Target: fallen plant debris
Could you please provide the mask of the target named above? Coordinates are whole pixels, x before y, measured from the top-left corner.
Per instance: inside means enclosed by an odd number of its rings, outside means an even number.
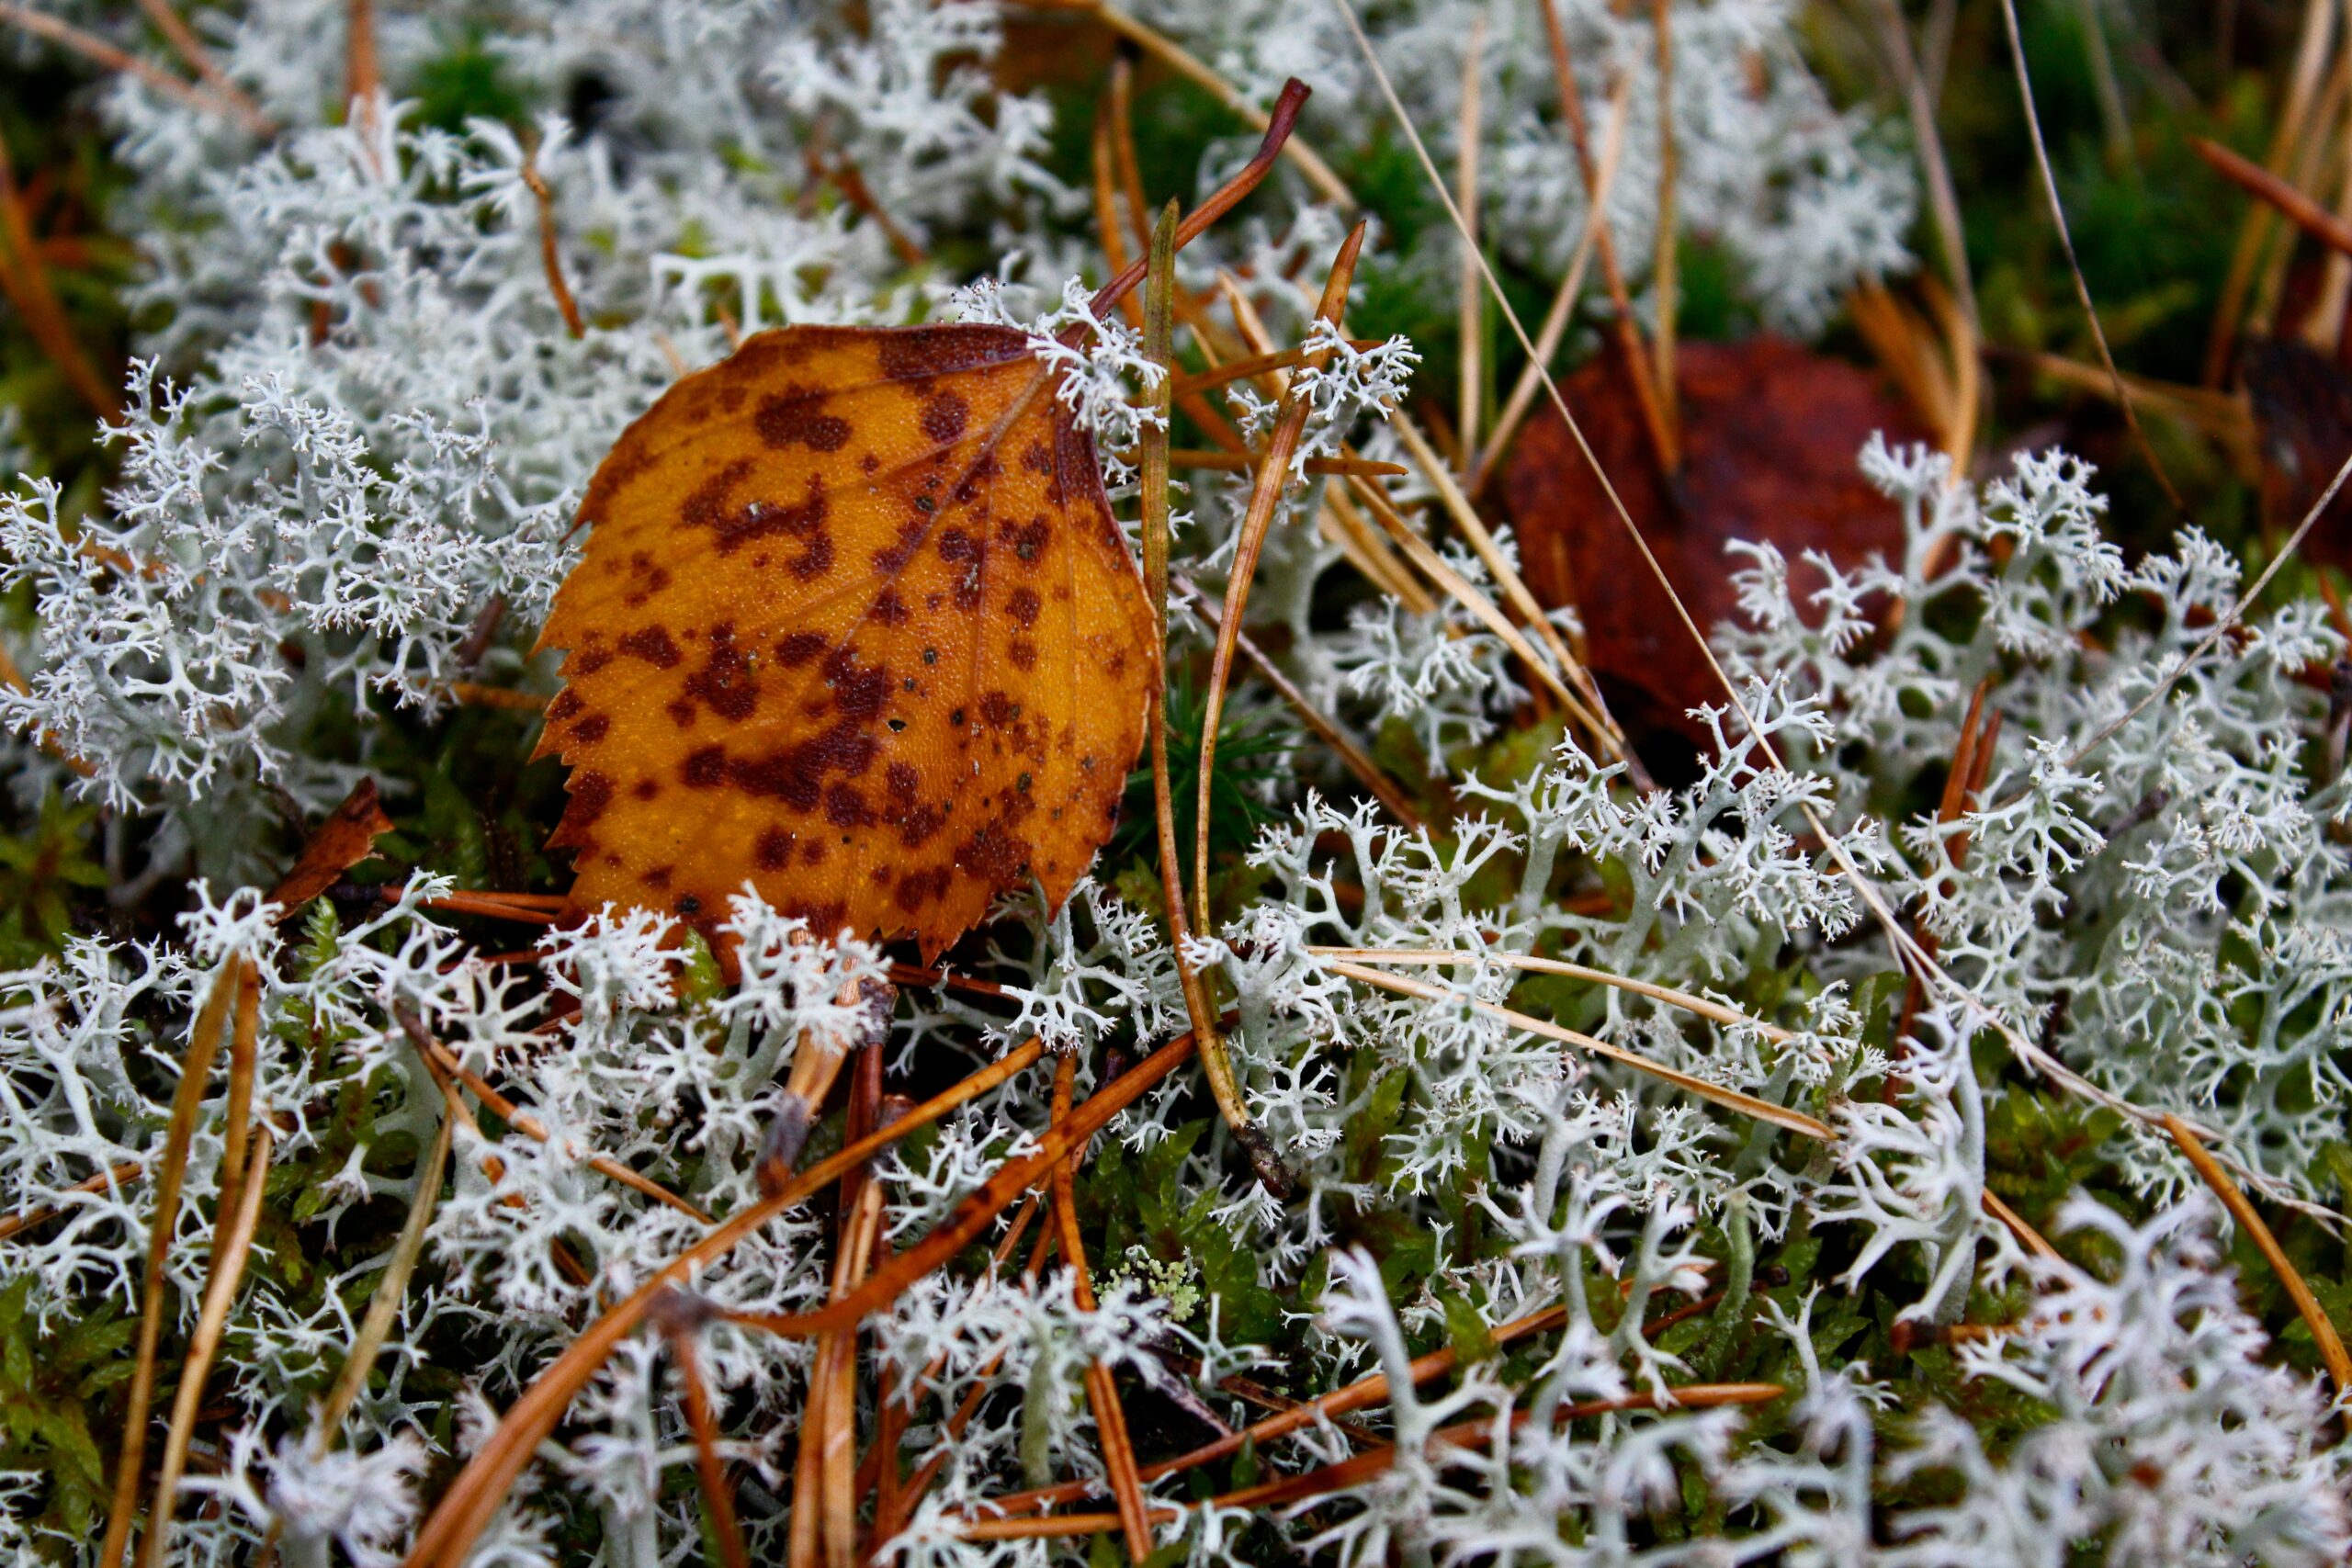
[[[0,5],[0,1550],[19,1563],[392,1568],[1338,1563],[2335,1563],[2351,1553],[2352,1186],[2352,643],[2343,598],[2349,38],[2319,0],[2187,28],[2128,7],[1781,0],[1021,3],[140,6]]]

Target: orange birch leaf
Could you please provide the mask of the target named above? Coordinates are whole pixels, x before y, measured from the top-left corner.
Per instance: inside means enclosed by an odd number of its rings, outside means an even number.
[[[997,895],[1034,880],[1058,904],[1109,833],[1141,741],[1153,623],[1137,570],[1109,510],[1091,436],[1076,426],[1025,333],[969,324],[896,328],[790,327],[752,336],[728,360],[681,380],[626,432],[594,477],[580,514],[592,534],[543,630],[539,646],[568,650],[540,747],[571,765],[569,807],[551,843],[575,852],[574,909],[620,903],[672,914],[712,936],[747,879],[773,906],[824,932],[918,938],[927,962],[982,919]]]

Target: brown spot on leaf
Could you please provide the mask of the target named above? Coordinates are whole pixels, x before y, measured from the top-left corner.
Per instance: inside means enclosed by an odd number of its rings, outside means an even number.
[[[754,416],[754,426],[763,441],[773,449],[799,446],[819,453],[837,452],[850,438],[853,430],[847,420],[824,412],[825,394],[797,384],[763,399]]]
[[[666,627],[657,625],[638,629],[620,637],[616,646],[620,651],[661,669],[672,669],[681,662],[682,655]]]

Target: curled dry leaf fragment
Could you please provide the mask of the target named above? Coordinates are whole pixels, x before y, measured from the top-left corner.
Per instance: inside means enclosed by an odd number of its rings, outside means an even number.
[[[311,836],[297,861],[269,895],[269,901],[277,905],[282,921],[334,885],[350,867],[372,856],[374,840],[395,827],[379,807],[378,785],[373,777],[363,778]]]
[[[1662,481],[1614,348],[1562,384],[1562,392],[1600,463],[1702,634],[1737,609],[1730,540],[1770,541],[1789,560],[1800,605],[1822,581],[1802,556],[1816,549],[1849,570],[1876,552],[1897,561],[1904,540],[1898,509],[1861,477],[1855,459],[1873,430],[1894,442],[1928,439],[1917,419],[1862,369],[1768,335],[1737,344],[1685,344],[1677,355],[1677,380],[1686,446],[1672,493]],[[1584,621],[1591,667],[1611,687],[1611,703],[1631,720],[1699,734],[1685,711],[1724,694],[1555,412],[1547,406],[1530,419],[1506,471],[1506,494],[1530,587],[1547,605],[1575,604]]]
[[[684,378],[626,432],[593,479],[580,517],[593,531],[539,639],[568,653],[540,748],[571,764],[569,807],[552,842],[575,851],[572,906],[592,910],[607,902],[662,910],[712,936],[747,879],[774,905],[821,931],[917,937],[928,961],[979,920],[999,894],[1035,879],[1058,903],[1107,837],[1140,741],[1153,626],[1137,571],[1107,505],[1091,436],[1075,425],[1025,333],[969,324],[884,329],[792,327],[756,335],[722,364]]]

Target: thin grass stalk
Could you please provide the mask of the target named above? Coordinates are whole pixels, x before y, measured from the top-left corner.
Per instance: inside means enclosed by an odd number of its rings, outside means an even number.
[[[2040,178],[2068,271],[2103,366],[2109,376],[2134,441],[2176,512],[2186,517],[2188,509],[2149,441],[2138,417],[2136,403],[2118,367],[2079,263],[2045,144],[2017,15],[2015,0],[2000,0],[2025,118]]]
[[[1141,439],[1141,526],[1147,588],[1154,618],[1153,668],[1147,718],[1163,902],[1183,998],[1199,1048],[1204,1072],[1223,1119],[1270,1190],[1285,1195],[1295,1185],[1286,1166],[1249,1114],[1216,1023],[1216,1011],[1196,966],[1186,953],[1191,931],[1185,916],[1183,878],[1173,818],[1173,784],[1169,762],[1166,711],[1169,583],[1170,547],[1168,427],[1172,392],[1174,270],[1179,207],[1172,199],[1162,211],[1153,231],[1145,316],[1145,355],[1163,369],[1153,393],[1157,421],[1146,420]]]
[[[184,1470],[206,1382],[244,1271],[257,1220],[274,1144],[273,1129],[265,1121],[255,1131],[248,1167],[240,1184],[242,1199],[233,1214],[223,1217],[198,1320],[181,1371],[164,1447],[162,1453],[143,1558],[145,1568],[164,1568],[178,1484]]]
[[[1481,147],[1481,70],[1486,42],[1486,17],[1483,11],[1474,12],[1461,74],[1461,101],[1457,136],[1457,200],[1470,226],[1461,239],[1463,250],[1458,269],[1459,359],[1457,437],[1464,477],[1470,472],[1478,444],[1483,372],[1484,301],[1474,253],[1479,243],[1479,161]]]
[[[429,1152],[418,1170],[417,1188],[401,1229],[334,1386],[319,1409],[311,1446],[313,1458],[322,1457],[334,1439],[344,1418],[363,1391],[377,1357],[392,1328],[415,1264],[421,1256],[429,1223],[440,1192],[453,1143],[455,1119],[444,1113]]]
[[[1809,1115],[1681,1071],[1588,1034],[1442,987],[1336,959],[1328,965],[1334,973],[1399,994],[1434,1002],[1460,1005],[1519,1030],[1564,1043],[1635,1069],[1688,1092],[1740,1113],[1803,1135],[1826,1142],[1838,1138],[1832,1127]]]
[[[460,1568],[538,1445],[554,1428],[571,1401],[624,1338],[640,1325],[662,1294],[722,1258],[773,1220],[876,1153],[1023,1071],[1042,1055],[1042,1042],[1034,1039],[925,1102],[898,1123],[883,1128],[797,1174],[782,1190],[731,1217],[659,1271],[629,1296],[598,1318],[532,1382],[451,1484],[419,1530],[404,1561],[405,1568]],[[1103,1122],[1177,1064],[1168,1059],[1148,1081],[1137,1082],[1125,1099],[1098,1095]]]
[[[1606,217],[1608,180],[1596,177],[1596,164],[1589,144],[1586,116],[1556,0],[1542,0],[1547,41],[1563,117],[1568,126],[1596,236],[1603,278],[1613,313],[1613,327],[1652,453],[1661,474],[1671,474],[1679,465],[1679,452],[1659,400],[1651,364]],[[1630,103],[1631,72],[1620,72],[1611,96],[1620,103]],[[1604,151],[1602,168],[1611,158]]]
[[[155,1202],[141,1283],[138,1345],[124,1416],[113,1498],[98,1557],[102,1568],[120,1568],[135,1514],[162,1331],[166,1312],[164,1260],[174,1241],[182,1187],[195,1128],[217,1050],[248,957],[240,954],[225,962],[196,1019],[183,1061],[162,1158],[154,1172]]]
[[[1271,526],[1291,479],[1291,463],[1302,436],[1309,408],[1296,394],[1295,383],[1284,392],[1238,535],[1203,709],[1196,810],[1193,896],[1195,930],[1210,931],[1209,852],[1216,739],[1250,583]],[[1240,1130],[1250,1126],[1228,1063],[1220,1051],[1203,1054],[1204,1067],[1227,1122],[1256,1166],[1261,1181],[1279,1195],[1293,1186],[1287,1171],[1261,1156],[1274,1154],[1261,1133],[1253,1140]],[[1338,327],[1367,227],[1359,222],[1340,249],[1318,304],[1317,318]],[[1309,363],[1319,369],[1319,356]]]
[[[1678,209],[1679,167],[1672,111],[1673,73],[1671,0],[1653,0],[1652,12],[1657,87],[1658,152],[1653,297],[1657,322],[1653,346],[1656,390],[1668,443],[1668,476],[1679,472],[1682,450],[1677,373]]]
[[[1622,78],[1612,97],[1598,174],[1589,181],[1587,218],[1572,259],[1536,335],[1535,353],[1547,367],[1558,353],[1583,288],[1588,266],[1598,247],[1609,242],[1603,215],[1622,158],[1623,132],[1630,106],[1630,78]],[[1483,494],[1540,391],[1541,378],[1532,360],[1521,371],[1494,424],[1464,488],[1473,500]],[[1647,391],[1646,356],[1633,359],[1634,384]],[[1617,317],[1629,332],[1633,330],[1630,312]],[[1645,417],[1656,417],[1652,398]]]
[[[1584,980],[1629,992],[1675,1007],[1727,1026],[1749,1028],[1776,1043],[1790,1043],[1798,1037],[1795,1032],[1754,1018],[1736,1010],[1698,995],[1562,960],[1499,951],[1454,951],[1428,949],[1311,946],[1305,950],[1312,955],[1366,964],[1489,964]]]

